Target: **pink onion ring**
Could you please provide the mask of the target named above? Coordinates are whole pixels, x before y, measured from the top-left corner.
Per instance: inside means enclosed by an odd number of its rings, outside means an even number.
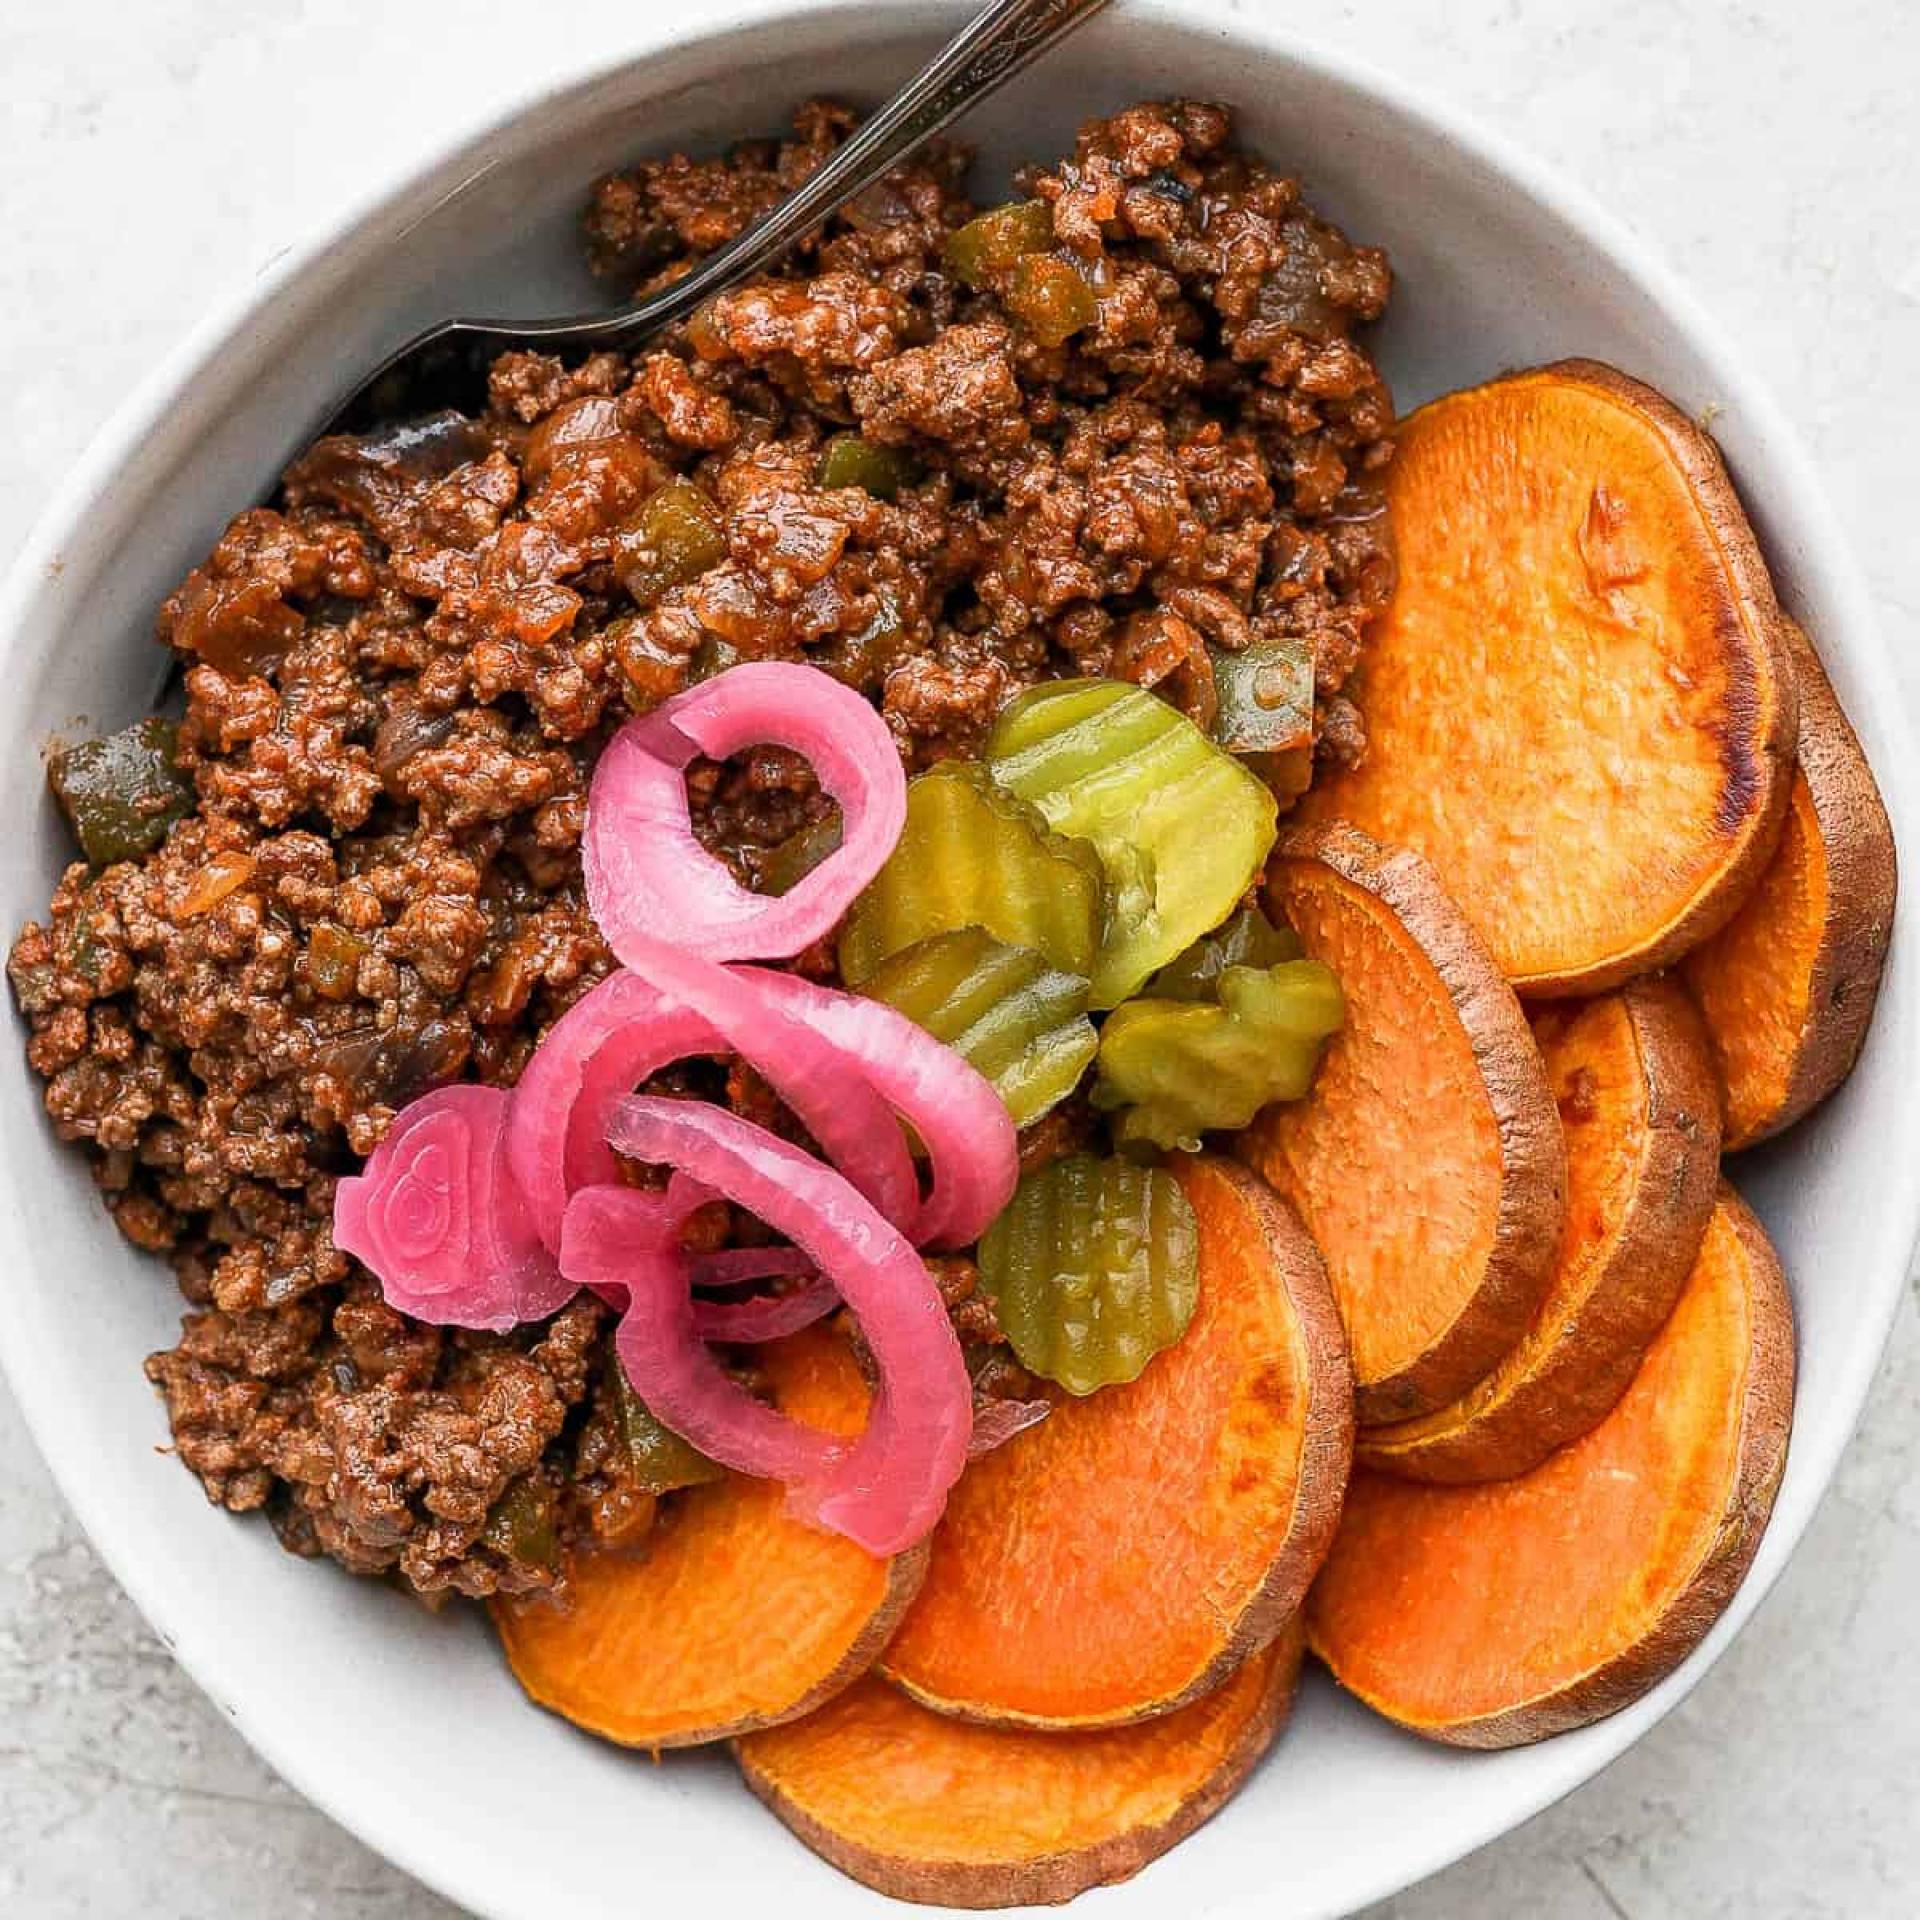
[[[890,1217],[912,1218],[919,1206],[918,1183],[899,1128],[864,1068],[815,1023],[767,997],[757,983],[782,976],[724,968],[648,940],[637,943],[649,976],[618,970],[584,996],[545,1035],[521,1075],[508,1125],[508,1155],[543,1240],[557,1250],[567,1199],[584,1186],[613,1182],[618,1172],[604,1133],[615,1103],[660,1069],[691,1055],[737,1053],[760,1072],[852,1182]]]
[[[578,1281],[602,1293],[624,1292],[628,1307],[616,1336],[617,1354],[635,1391],[655,1416],[711,1458],[744,1473],[794,1484],[823,1480],[846,1451],[845,1443],[764,1406],[723,1370],[696,1330],[685,1256],[677,1245],[680,1220],[665,1217],[649,1196],[613,1185],[584,1188],[569,1202],[562,1242],[562,1267]]]
[[[422,1322],[499,1330],[556,1313],[576,1291],[549,1254],[506,1160],[505,1139],[511,1096],[502,1089],[467,1082],[432,1091],[405,1106],[359,1175],[342,1179],[335,1190],[333,1241],[376,1274],[388,1304]]]
[[[704,1341],[727,1344],[758,1344],[783,1338],[823,1319],[840,1305],[838,1290],[825,1276],[815,1276],[788,1293],[761,1295],[731,1303],[697,1299],[692,1306],[695,1333]]]
[[[918,1245],[960,1247],[974,1243],[1009,1202],[1018,1178],[1018,1133],[997,1091],[964,1058],[887,1004],[760,968],[737,968],[774,1004],[791,1010],[861,1068],[875,1090],[910,1125],[928,1150],[932,1172],[929,1192],[913,1215],[890,1214]]]
[[[630,970],[661,993],[669,1007],[690,1009],[708,1021],[725,1046],[765,1077],[841,1173],[890,1220],[911,1221],[920,1206],[918,1183],[904,1139],[869,1064],[826,1028],[818,1000],[844,1000],[851,1006],[871,1004],[809,985],[806,998],[768,988],[767,983],[791,978],[760,969],[722,966],[640,934],[629,940]],[[914,1028],[921,1041],[972,1073],[957,1056]]]
[[[593,777],[582,853],[589,908],[615,954],[635,965],[634,936],[663,941],[711,960],[790,958],[829,932],[893,850],[905,820],[905,774],[885,721],[864,698],[817,668],[788,662],[743,663],[680,694],[623,727],[601,756]],[[721,760],[745,747],[764,743],[786,746],[809,760],[823,790],[839,803],[844,824],[841,847],[781,896],[763,895],[746,890],[697,840],[691,822],[683,772],[697,756]]]
[[[690,1263],[691,1283],[697,1288],[725,1288],[769,1278],[812,1277],[815,1264],[797,1248],[782,1246],[733,1248],[692,1256]]]
[[[651,986],[618,970],[579,999],[537,1044],[514,1092],[507,1128],[507,1156],[543,1242],[557,1254],[567,1199],[581,1187],[618,1181],[618,1166],[605,1138],[606,1125],[619,1098],[668,1065],[688,1057],[725,1051],[711,1024],[692,1009],[671,1007]]]
[[[701,1103],[635,1097],[620,1101],[609,1136],[616,1150],[638,1158],[670,1164],[749,1210],[808,1254],[857,1315],[880,1382],[866,1430],[824,1476],[806,1466],[801,1442],[779,1472],[799,1513],[883,1556],[902,1550],[931,1530],[964,1463],[972,1422],[971,1389],[958,1341],[931,1277],[907,1240],[833,1169],[732,1113]],[[758,1420],[736,1435],[737,1401],[713,1389],[714,1364],[695,1334],[684,1270],[633,1279],[634,1303],[616,1338],[633,1387],[661,1419],[714,1459],[756,1473],[741,1456],[767,1457]],[[624,1247],[603,1189],[587,1189],[569,1207],[561,1265],[581,1281],[616,1271]]]

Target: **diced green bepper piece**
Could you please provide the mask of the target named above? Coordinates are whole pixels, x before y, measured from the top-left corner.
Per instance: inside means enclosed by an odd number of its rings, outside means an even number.
[[[1024,693],[1001,715],[987,743],[986,762],[1001,784],[1038,807],[1053,828],[1091,841],[1105,867],[1112,894],[1107,935],[1092,977],[1091,1006],[1112,1009],[1231,911],[1264,865],[1276,833],[1276,802],[1262,782],[1170,705],[1138,687],[1117,681],[1080,679],[1043,684]]]
[[[981,213],[955,231],[946,242],[945,255],[948,266],[964,283],[977,288],[988,284],[994,276],[1013,268],[1023,255],[1044,251],[1053,245],[1054,234],[1051,210],[1043,200],[1010,203]]]
[[[486,1544],[506,1557],[527,1566],[551,1569],[559,1563],[559,1548],[552,1491],[534,1476],[515,1481],[494,1505],[487,1518],[482,1536]]]
[[[1185,1001],[1217,1001],[1220,975],[1229,967],[1269,967],[1302,957],[1303,947],[1291,928],[1276,928],[1258,908],[1243,907],[1150,978],[1141,997]]]
[[[659,1421],[632,1387],[616,1355],[610,1355],[608,1363],[615,1414],[631,1461],[635,1484],[643,1491],[657,1496],[723,1479],[727,1471]]]
[[[804,828],[772,846],[760,850],[753,856],[756,891],[774,896],[783,895],[840,847],[843,833],[841,813],[835,808]]]
[[[1308,1090],[1324,1043],[1343,1024],[1344,1000],[1332,970],[1314,960],[1291,960],[1268,968],[1230,967],[1219,976],[1218,1003],[1139,998],[1112,1013],[1103,1026],[1093,1096],[1095,1107],[1119,1114],[1113,1129],[1115,1146],[1194,1150],[1205,1132],[1243,1127],[1273,1101],[1301,1099]]]
[[[1022,1179],[1010,1204],[989,1229],[979,1248],[980,1279],[1017,1357],[1027,1369],[1080,1395],[1136,1378],[1154,1356],[1179,1341],[1191,1319],[1198,1293],[1198,1228],[1192,1209],[1174,1178],[1163,1169],[1082,1154],[1061,1159]]]
[[[106,737],[76,744],[55,754],[49,764],[49,781],[89,862],[97,867],[136,858],[160,844],[170,826],[193,808],[194,785],[176,764],[177,727],[171,722],[154,716]]]
[[[896,1008],[961,1055],[997,1089],[1017,1127],[1029,1125],[1073,1091],[1095,1054],[1098,1038],[1087,1016],[1087,978],[1051,968],[1037,951],[1000,942],[979,926],[935,935],[891,956],[866,981],[861,991]]]
[[[1055,256],[1032,254],[1023,256],[1014,268],[1011,284],[1005,296],[1006,306],[1042,346],[1060,346],[1071,336],[1096,322],[1099,309],[1094,289],[1069,261]]]
[[[1311,644],[1305,637],[1288,637],[1274,642],[1258,642],[1236,653],[1213,646],[1209,650],[1218,705],[1213,731],[1216,742],[1242,758],[1280,797],[1291,798],[1305,791],[1312,778],[1314,678]]]
[[[726,558],[726,539],[718,509],[697,484],[681,476],[655,491],[641,506],[630,525],[617,534],[614,568],[632,598],[642,606],[651,606],[673,588],[691,582]]]
[[[871,442],[856,433],[846,432],[832,436],[823,448],[816,471],[816,483],[824,489],[859,488],[880,499],[892,502],[902,487],[911,484],[916,476],[916,462],[902,449]]]
[[[842,979],[859,988],[888,957],[934,935],[978,926],[1009,946],[1029,947],[1058,971],[1090,978],[1101,946],[1106,914],[1106,881],[1095,849],[1051,831],[1041,812],[1002,789],[979,764],[946,760],[909,782],[905,825],[893,854],[850,910],[838,944]]]

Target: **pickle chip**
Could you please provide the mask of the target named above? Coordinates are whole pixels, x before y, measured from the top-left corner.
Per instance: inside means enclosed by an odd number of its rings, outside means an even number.
[[[1198,1295],[1198,1232],[1193,1209],[1174,1177],[1163,1169],[1082,1154],[1061,1159],[1021,1179],[1013,1199],[979,1243],[981,1284],[1017,1357],[1027,1369],[1080,1395],[1137,1378],[1154,1355],[1178,1342],[1193,1315]]]
[[[978,926],[934,936],[888,958],[866,982],[861,991],[896,1008],[957,1052],[995,1086],[1017,1127],[1030,1125],[1075,1089],[1097,1049],[1097,1036],[1087,1016],[1087,978],[1053,969],[1033,949],[1006,945]]]
[[[1220,927],[1203,936],[1149,980],[1142,997],[1182,1001],[1217,1001],[1220,976],[1231,967],[1267,968],[1303,957],[1304,949],[1297,935],[1289,927],[1277,927],[1256,907],[1242,907]]]
[[[894,852],[849,913],[839,944],[840,973],[847,984],[859,988],[889,957],[932,936],[979,927],[1007,946],[1029,948],[1050,967],[1086,979],[1092,976],[1104,929],[1107,881],[1095,849],[1053,831],[1040,811],[1003,789],[980,764],[947,761],[916,777],[908,786],[906,821]]]
[[[1001,716],[987,744],[987,762],[1000,783],[1037,807],[1055,829],[1090,840],[1105,865],[1113,897],[1107,934],[1092,975],[1091,1006],[1113,1008],[1229,913],[1258,875],[1274,841],[1278,806],[1266,786],[1174,708],[1140,688],[1116,681],[1080,679],[1048,683],[1020,695]]]
[[[1323,962],[1300,959],[1265,968],[1230,966],[1219,975],[1217,1003],[1143,998],[1129,1002],[1109,1016],[1102,1030],[1093,1103],[1104,1111],[1120,1111],[1113,1130],[1116,1146],[1197,1150],[1204,1132],[1248,1126],[1259,1111],[1275,1101],[1301,1099],[1309,1088],[1324,1043],[1342,1024],[1345,1006],[1337,978]]]

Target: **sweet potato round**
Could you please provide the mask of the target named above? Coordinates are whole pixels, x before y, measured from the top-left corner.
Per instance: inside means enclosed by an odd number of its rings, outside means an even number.
[[[849,1541],[791,1519],[778,1483],[733,1476],[675,1497],[640,1553],[583,1556],[570,1569],[571,1604],[496,1602],[491,1611],[511,1668],[531,1698],[586,1730],[625,1745],[656,1749],[712,1742],[804,1715],[852,1682],[872,1664],[918,1588],[927,1560],[924,1546],[882,1562]],[[778,1402],[800,1420],[835,1432],[856,1434],[865,1422],[869,1394],[860,1367],[845,1342],[824,1329],[812,1329],[764,1349],[764,1362]]]
[[[936,1533],[925,1586],[883,1659],[883,1672],[928,1707],[970,1720],[1057,1729],[1119,1725],[1168,1712],[1209,1691],[1296,1611],[1336,1526],[1353,1443],[1351,1387],[1343,1333],[1320,1258],[1296,1217],[1255,1176],[1231,1161],[1195,1157],[1172,1163],[1199,1223],[1199,1301],[1186,1334],[1131,1383],[1056,1404],[1048,1419],[968,1468]]]
[[[1670,962],[1716,930],[1738,905],[1773,849],[1793,752],[1795,694],[1768,572],[1712,440],[1652,390],[1597,362],[1569,361],[1440,398],[1403,422],[1387,487],[1400,564],[1395,598],[1369,639],[1354,688],[1369,734],[1364,761],[1315,784],[1295,818],[1351,820],[1381,840],[1422,851],[1483,933],[1503,972],[1523,995],[1587,994]]]
[[[1225,1803],[1269,1746],[1286,1719],[1300,1664],[1301,1633],[1296,1619],[1211,1693],[1173,1713],[1133,1727],[1060,1734],[972,1725],[932,1713],[876,1679],[865,1679],[807,1720],[742,1739],[735,1749],[749,1786],[809,1848],[853,1878],[893,1898],[972,1909],[1063,1902],[1092,1887],[1124,1881],[1187,1836]]]
[[[1688,957],[1683,975],[1703,1008],[1726,1094],[1726,1146],[1747,1147],[1784,1129],[1829,1095],[1851,1071],[1871,1019],[1892,926],[1897,880],[1894,842],[1884,806],[1863,751],[1804,633],[1788,628],[1800,694],[1798,760],[1778,849],[1746,902],[1719,934]]]
[[[1309,1099],[1271,1108],[1243,1138],[1240,1151],[1298,1209],[1325,1258],[1351,1342],[1358,1418],[1365,1428],[1441,1408],[1488,1372],[1524,1333],[1548,1285],[1564,1212],[1565,1167],[1561,1131],[1538,1052],[1521,1008],[1466,918],[1418,854],[1381,848],[1358,830],[1338,824],[1282,830],[1267,877],[1267,903],[1339,977],[1347,1002],[1347,1025],[1329,1044]]]
[[[1362,1470],[1356,1475],[1341,1532],[1309,1602],[1309,1641],[1343,1684],[1385,1716],[1431,1739],[1477,1748],[1518,1745],[1604,1717],[1635,1700],[1675,1667],[1705,1634],[1737,1588],[1763,1532],[1785,1462],[1793,1396],[1794,1348],[1791,1307],[1780,1268],[1760,1226],[1730,1187],[1723,1186],[1692,1276],[1627,1392],[1603,1423],[1526,1476],[1491,1484],[1431,1487]]]
[[[1530,1328],[1494,1370],[1461,1398],[1428,1416],[1362,1433],[1358,1457],[1370,1466],[1415,1479],[1454,1482],[1508,1478],[1528,1471],[1599,1423],[1624,1392],[1691,1273],[1713,1207],[1720,1163],[1719,1090],[1700,1019],[1682,988],[1662,979],[1635,983],[1586,1004],[1543,1004],[1532,1021],[1562,1122],[1568,1153],[1567,1210],[1552,1283]]]

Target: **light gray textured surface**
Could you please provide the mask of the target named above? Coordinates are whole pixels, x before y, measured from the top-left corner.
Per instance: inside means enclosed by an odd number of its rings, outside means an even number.
[[[1311,31],[1462,102],[1585,180],[1674,260],[1739,334],[1809,438],[1865,559],[1915,700],[1913,533],[1914,363],[1920,344],[1920,158],[1913,107],[1920,29],[1903,0],[1771,0],[1678,8],[1652,0],[1348,0],[1298,14]],[[0,352],[9,431],[0,440],[0,563],[56,476],[127,389],[209,304],[340,204],[570,54],[509,24],[526,12],[564,21],[571,47],[615,47],[639,0],[463,0],[110,0],[89,8],[0,9],[0,165],[9,219],[0,262]],[[1861,1433],[1793,1566],[1730,1656],[1669,1721],[1600,1779],[1514,1836],[1379,1911],[1400,1920],[1522,1914],[1560,1920],[1909,1915],[1920,1897],[1920,1704],[1911,1595],[1920,1588],[1920,1329],[1911,1294]],[[349,1920],[441,1920],[453,1910],[378,1861],[272,1778],[174,1668],[80,1539],[0,1389],[0,1912],[37,1916],[321,1915]]]

